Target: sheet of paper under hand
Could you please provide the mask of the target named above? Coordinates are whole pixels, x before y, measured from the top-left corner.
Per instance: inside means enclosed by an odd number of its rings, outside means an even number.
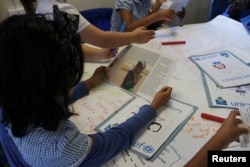
[[[245,127],[250,128],[250,106],[243,106],[245,107],[240,107],[239,109],[243,124],[239,125],[242,127]],[[240,144],[242,148],[250,148],[250,131],[248,134],[244,134],[240,136]]]

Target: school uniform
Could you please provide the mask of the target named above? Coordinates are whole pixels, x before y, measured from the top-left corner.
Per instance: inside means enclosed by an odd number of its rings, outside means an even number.
[[[80,132],[74,123],[67,119],[60,122],[56,131],[48,131],[42,128],[29,128],[27,134],[21,138],[14,136],[11,131],[11,124],[6,126],[2,122],[2,110],[0,107],[0,140],[11,165],[12,166],[53,167],[74,167],[79,166],[98,167],[122,151],[131,147],[134,138],[156,115],[155,109],[149,105],[144,105],[139,110],[139,112],[122,124],[103,133],[98,133],[89,135]],[[84,96],[88,95],[89,91],[83,81],[76,86],[69,100],[72,102]],[[94,142],[90,141],[90,136],[92,137]]]
[[[152,1],[150,0],[116,0],[112,15],[111,20],[111,30],[114,31],[119,31],[122,25],[122,20],[121,22],[120,14],[118,10],[122,9],[129,10],[127,11],[131,12],[132,18],[134,20],[138,20],[143,18],[149,15],[152,5]]]
[[[53,5],[57,5],[59,9],[60,10],[66,12],[70,14],[74,14],[79,16],[79,24],[77,33],[78,32],[79,32],[86,28],[90,24],[79,12],[75,7],[70,4],[66,3],[60,2],[60,0],[37,0],[37,2],[36,13],[40,13],[43,14],[48,13],[52,14],[53,12]],[[53,16],[51,19],[53,20]]]

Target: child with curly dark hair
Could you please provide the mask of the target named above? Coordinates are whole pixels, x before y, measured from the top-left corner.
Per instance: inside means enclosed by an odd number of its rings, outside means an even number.
[[[225,12],[224,11],[223,15],[231,18],[240,22],[250,31],[250,0],[229,0],[229,5]]]

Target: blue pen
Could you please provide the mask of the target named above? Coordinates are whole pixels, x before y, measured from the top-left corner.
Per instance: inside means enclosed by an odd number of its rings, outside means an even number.
[[[126,21],[124,21],[120,29],[120,32],[124,32],[126,27]]]
[[[124,21],[121,27],[119,32],[124,32],[126,28],[126,23],[127,25],[126,21]],[[116,49],[114,48],[113,47],[112,52],[115,53]]]

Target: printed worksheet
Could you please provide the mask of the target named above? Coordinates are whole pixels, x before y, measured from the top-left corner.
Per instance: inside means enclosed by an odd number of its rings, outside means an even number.
[[[244,127],[250,128],[250,105],[246,105],[239,108],[239,109],[241,117],[243,123],[244,124],[240,126],[246,126]],[[250,131],[248,134],[244,134],[240,136],[240,143],[242,148],[246,148],[250,149]]]
[[[200,70],[205,72],[217,85],[224,88],[240,86],[250,84],[250,66],[249,66],[236,56],[232,53],[228,51],[222,51],[220,52],[195,56],[191,56],[189,57],[192,62],[195,63]]]
[[[161,110],[158,115],[154,120],[149,123],[148,127],[141,132],[136,138],[131,148],[131,150],[138,154],[146,159],[155,160],[166,146],[168,145],[190,118],[197,109],[197,107],[178,101],[174,99],[170,99],[170,100],[165,106],[161,108]],[[114,113],[100,124],[97,126],[96,130],[102,132],[106,131],[112,128],[117,126],[138,112],[140,107],[144,105],[149,103],[141,98],[136,98],[131,102]]]
[[[217,107],[234,108],[238,108],[242,106],[249,105],[250,105],[250,100],[249,102],[250,96],[250,85],[233,87],[229,88],[221,88],[209,78],[206,74],[202,73],[201,74],[205,91],[207,96],[208,104],[211,107]]]

